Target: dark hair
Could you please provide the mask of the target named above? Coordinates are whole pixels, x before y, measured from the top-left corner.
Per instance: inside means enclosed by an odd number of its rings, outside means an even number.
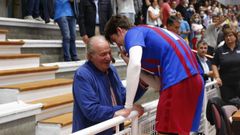
[[[111,43],[112,43],[110,36],[117,33],[117,28],[120,27],[120,28],[128,30],[129,29],[132,27],[133,27],[133,25],[126,16],[116,15],[117,16],[112,16],[107,23],[105,27],[105,31],[104,29],[105,34],[105,38]]]
[[[237,32],[230,27],[231,28],[226,28],[223,30],[224,36],[225,37],[231,33],[236,37],[236,41],[237,39],[238,41]]]
[[[179,22],[180,24],[180,19],[178,17],[174,16],[170,16],[167,20],[167,25],[171,26],[175,23],[173,22]]]
[[[202,45],[208,45],[207,42],[203,41],[205,40],[201,40],[197,42],[197,48],[201,47],[199,46]]]

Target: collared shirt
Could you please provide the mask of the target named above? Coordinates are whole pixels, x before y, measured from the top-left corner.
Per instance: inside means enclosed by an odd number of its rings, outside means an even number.
[[[99,19],[98,6],[98,0],[94,0],[94,1],[96,8],[96,24],[99,24]]]
[[[213,64],[219,67],[219,72],[222,80],[226,82],[232,82],[238,80],[240,80],[240,47],[239,43],[237,43],[235,48],[232,51],[226,44],[226,42],[224,45],[216,49],[213,60]]]
[[[205,57],[200,57],[197,53],[197,56],[200,62],[203,69],[204,74],[208,74],[210,70],[208,65],[207,62],[208,59]],[[209,77],[208,76],[207,81],[211,81],[211,78]]]

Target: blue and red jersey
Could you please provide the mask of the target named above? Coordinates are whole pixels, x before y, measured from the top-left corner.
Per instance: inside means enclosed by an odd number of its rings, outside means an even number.
[[[155,27],[147,26],[137,26],[129,29],[125,37],[125,46],[127,53],[129,53],[129,49],[134,46],[143,46],[143,53],[141,63],[142,68],[153,73],[155,75],[161,77],[161,91],[173,85],[174,85],[187,78],[197,74],[201,74],[202,71],[197,63],[196,59],[190,48],[184,40],[179,36],[165,29]]]

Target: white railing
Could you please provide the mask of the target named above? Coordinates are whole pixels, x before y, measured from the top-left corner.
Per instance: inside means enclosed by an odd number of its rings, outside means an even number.
[[[116,135],[120,135],[122,134],[127,135],[139,135],[138,132],[139,128],[138,127],[138,121],[139,121],[143,118],[145,118],[149,116],[152,112],[153,111],[155,110],[157,106],[158,100],[154,100],[156,101],[149,102],[142,105],[144,109],[144,115],[139,119],[137,118],[138,114],[138,112],[136,111],[132,111],[128,117],[126,118],[122,116],[115,117],[106,121],[100,123],[93,126],[87,128],[74,133],[71,135],[91,135],[96,134],[103,131],[113,127],[115,126],[117,130],[116,131]],[[119,131],[119,128],[118,128],[120,124],[126,122],[124,121],[131,120],[131,128],[127,128],[122,131]],[[155,116],[155,113],[154,114]]]
[[[114,135],[156,135],[155,129],[156,107],[157,109],[158,100],[154,100],[154,101],[149,102],[142,105],[144,109],[144,115],[139,118],[137,117],[138,113],[137,111],[132,111],[128,117],[126,118],[122,116],[115,117],[106,121],[100,123],[90,127],[84,129],[74,133],[71,135],[91,135],[99,133],[110,128],[115,127],[116,129],[116,134]],[[202,121],[200,127],[200,131],[203,132],[207,135],[211,135],[215,134],[215,131],[213,126],[209,125],[209,123],[206,118],[206,110],[207,100],[212,97],[219,96],[218,89],[218,87],[216,87],[216,81],[206,83],[205,88],[204,101],[202,115]],[[121,131],[119,131],[119,125],[124,122],[129,120],[131,121],[131,125]]]

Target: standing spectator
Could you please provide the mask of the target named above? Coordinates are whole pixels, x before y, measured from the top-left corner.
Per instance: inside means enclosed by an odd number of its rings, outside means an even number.
[[[149,6],[147,16],[147,24],[149,25],[156,26],[160,27],[162,24],[162,20],[161,22],[162,15],[161,11],[159,7],[158,0],[150,0],[151,4],[151,6]]]
[[[112,10],[111,1],[109,0],[80,0],[79,7],[79,19],[78,21],[80,34],[85,44],[87,44],[89,40],[89,38],[95,35],[103,34],[105,25],[109,19],[112,15]]]
[[[41,16],[45,22],[46,23],[48,23],[52,22],[53,24],[54,10],[54,0],[41,0],[40,5],[40,11],[42,11],[41,14]]]
[[[40,0],[27,0],[26,17],[25,15],[24,19],[32,20],[36,19],[35,20],[39,21],[43,21],[43,20],[40,16],[40,12],[39,8],[40,6]]]
[[[79,60],[77,54],[76,46],[75,42],[76,36],[76,20],[74,16],[74,14],[71,7],[70,2],[69,0],[55,0],[55,14],[54,19],[57,23],[61,31],[62,37],[62,42],[64,57],[64,61],[77,61]]]
[[[192,47],[194,49],[196,49],[196,43],[202,39],[203,26],[201,22],[201,18],[199,14],[197,13],[195,13],[191,18],[191,27],[192,31],[191,36],[192,37],[190,41],[191,41]]]
[[[187,12],[189,16],[190,19],[191,17],[195,12],[196,14],[196,9],[195,11],[194,6],[193,4],[189,4],[188,9],[187,7]]]
[[[105,32],[105,37],[111,42],[115,42],[120,49],[126,48],[126,52],[122,51],[122,57],[128,62],[127,73],[127,90],[125,107],[125,111],[130,113],[137,88],[141,72],[141,69],[147,70],[152,78],[159,78],[155,83],[159,87],[160,96],[157,109],[156,124],[155,129],[162,134],[188,134],[192,131],[198,131],[202,107],[204,89],[203,82],[196,59],[190,48],[183,39],[165,29],[144,25],[146,26],[139,26],[133,27],[126,17],[118,16],[113,16],[106,25]],[[146,78],[145,82],[152,86]],[[128,56],[124,54],[128,54]]]
[[[170,8],[171,6],[170,16],[175,16],[177,12],[176,10],[177,4],[176,0],[172,0],[174,1],[171,1]]]
[[[116,10],[115,13],[118,14],[126,16],[131,22],[132,23],[136,22],[135,21],[135,11],[134,4],[133,0],[114,0],[113,2],[115,3],[113,4],[115,8],[112,9]]]
[[[208,47],[207,43],[201,40],[201,42],[200,40],[197,44],[197,52],[196,56],[198,63],[203,71],[203,74],[202,75],[205,82],[206,84],[206,82],[210,82],[211,80],[210,76],[211,77],[213,77],[213,73],[212,69],[211,65],[212,66],[211,62],[206,56],[208,48]]]
[[[169,17],[171,12],[171,8],[169,4],[169,0],[163,0],[163,2],[160,6],[160,8],[162,11],[162,16],[163,14],[162,18],[162,22],[165,28],[167,25],[167,20]]]
[[[206,30],[204,34],[204,39],[207,43],[209,45],[208,50],[208,54],[213,55],[214,51],[217,47],[217,39],[218,35],[221,30],[223,22],[228,18],[226,17],[224,17],[220,19],[221,18],[217,15],[214,15],[213,18],[213,20],[211,24],[210,23]]]
[[[217,16],[217,14],[215,15],[212,14],[212,10],[210,9],[206,11],[207,13],[205,17],[203,18],[201,19],[203,19],[203,23],[201,24],[203,24],[205,28],[208,28],[209,24],[211,24],[213,20],[213,16]]]
[[[240,68],[240,44],[237,39],[237,33],[231,28],[226,28],[224,31],[224,36],[225,44],[222,46],[216,49],[214,56],[212,68],[214,73],[214,77],[220,87],[220,90],[222,98],[226,103],[231,104],[240,105],[240,76],[239,72]]]
[[[119,109],[125,108],[124,107],[126,91],[119,77],[115,68],[111,64],[111,52],[110,45],[103,36],[95,36],[91,38],[87,47],[87,57],[88,61],[77,69],[75,73],[73,85],[74,108],[73,109],[73,124],[72,133],[82,129],[92,126],[96,124],[120,115],[125,115],[124,111]],[[146,90],[145,86],[140,84],[139,86],[138,93],[136,99],[142,96]],[[98,134],[100,135],[110,135],[114,134],[113,128],[104,131]],[[139,105],[134,105],[134,108],[138,110],[139,115],[143,114],[142,107]]]
[[[135,17],[135,23],[133,24],[137,25],[145,23],[143,21],[142,5],[143,6],[142,0],[134,0],[134,6],[136,14]]]
[[[142,6],[143,19],[143,23],[146,24],[146,20],[147,12],[148,7],[151,5],[150,0],[142,0],[143,5]]]
[[[188,0],[180,0],[180,2],[178,6],[177,5],[176,10],[182,14],[184,20],[188,21],[189,23],[190,21],[191,16],[189,14],[187,10],[187,4],[188,6],[187,1]]]
[[[180,21],[180,30],[179,28],[180,35],[189,45],[189,41],[188,38],[191,31],[190,27],[187,21],[183,20],[183,18],[180,12],[177,12],[176,17],[178,17]]]

